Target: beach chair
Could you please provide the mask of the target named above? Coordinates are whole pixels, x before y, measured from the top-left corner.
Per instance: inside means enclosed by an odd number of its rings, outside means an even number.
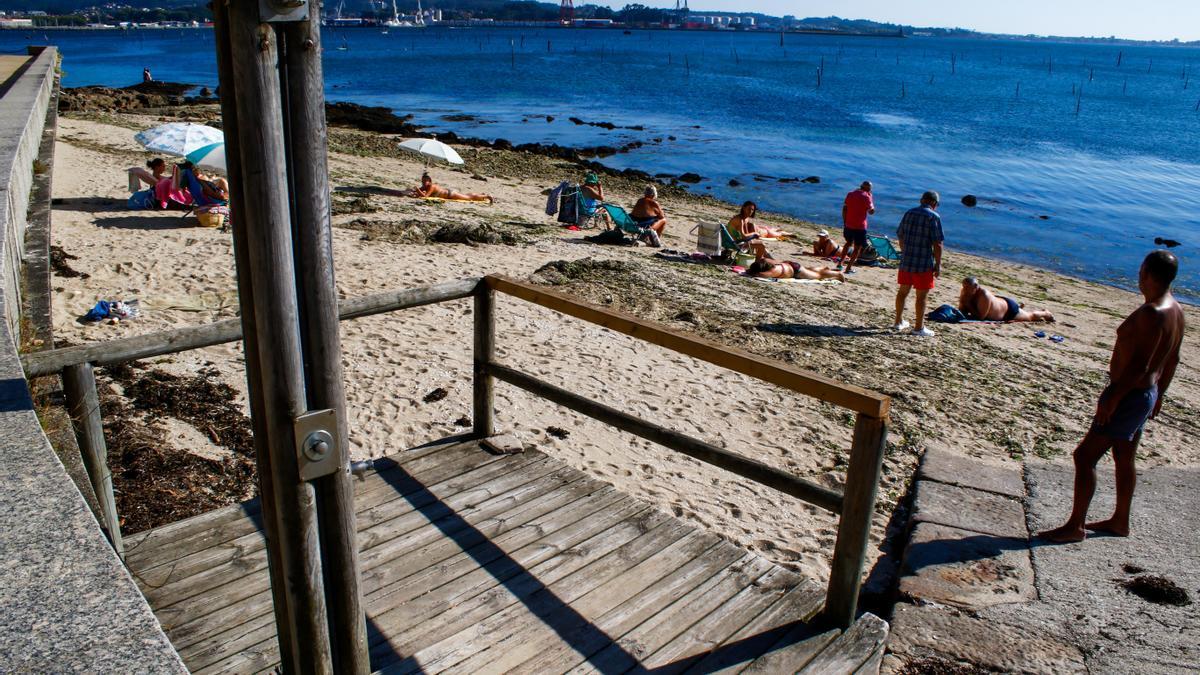
[[[722,253],[723,249],[722,242],[722,230],[723,226],[718,223],[705,223],[701,222],[691,229],[689,233],[696,234],[697,238],[696,248],[697,252],[714,257],[719,257]]]
[[[884,236],[869,235],[868,238],[869,243],[874,249],[876,253],[876,261],[884,263],[900,262],[900,253],[889,239]]]
[[[615,204],[601,203],[600,208],[607,213],[608,221],[612,225],[613,229],[617,229],[625,233],[638,237],[644,236],[648,228],[641,227],[637,223],[623,208]]]
[[[228,201],[213,198],[206,195],[204,191],[204,187],[192,171],[188,169],[180,169],[179,183],[187,189],[192,199],[191,209],[183,217],[195,214],[201,226],[206,227],[221,227],[227,223],[229,216]]]

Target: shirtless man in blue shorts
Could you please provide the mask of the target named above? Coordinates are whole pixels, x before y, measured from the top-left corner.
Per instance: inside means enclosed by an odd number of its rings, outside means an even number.
[[[1139,272],[1139,288],[1146,301],[1119,326],[1109,369],[1110,382],[1101,395],[1091,427],[1074,453],[1075,477],[1072,511],[1065,525],[1039,533],[1040,538],[1057,544],[1085,540],[1087,530],[1128,537],[1131,505],[1136,481],[1134,461],[1143,426],[1160,412],[1163,399],[1176,371],[1185,324],[1183,311],[1169,290],[1178,270],[1178,259],[1166,250],[1155,250],[1146,257]],[[1105,520],[1085,524],[1088,508],[1096,487],[1095,466],[1109,448],[1113,449],[1116,483],[1116,503],[1113,515]]]

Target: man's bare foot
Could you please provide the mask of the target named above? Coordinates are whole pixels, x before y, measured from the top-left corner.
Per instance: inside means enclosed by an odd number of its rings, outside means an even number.
[[[1082,528],[1065,525],[1060,527],[1038,533],[1039,538],[1055,543],[1070,543],[1083,541],[1086,537],[1086,531]]]
[[[1119,522],[1112,518],[1104,520],[1085,524],[1087,530],[1099,532],[1119,537],[1127,537],[1129,534],[1129,527],[1127,522]]]

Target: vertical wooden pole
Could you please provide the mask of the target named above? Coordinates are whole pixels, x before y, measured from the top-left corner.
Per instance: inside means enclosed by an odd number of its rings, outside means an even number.
[[[864,563],[875,505],[887,432],[885,420],[860,413],[857,417],[850,454],[845,488],[824,611],[825,617],[832,624],[846,628],[854,622]]]
[[[101,512],[102,523],[118,556],[124,559],[124,550],[111,476],[107,461],[107,453],[93,368],[90,362],[66,367],[63,371],[63,385],[68,411],[73,423],[80,452]]]
[[[495,338],[495,303],[494,292],[485,279],[481,280],[474,295],[474,319],[473,396],[473,430],[475,437],[481,439],[489,437],[495,434],[494,415],[494,379],[487,371],[487,365],[494,360]]]
[[[220,99],[229,179],[232,234],[236,268],[246,270],[250,267],[245,221],[247,208],[242,187],[242,171],[240,163],[240,143],[238,139],[237,91],[233,73],[227,2],[213,2],[214,30],[221,95]],[[254,331],[243,330],[243,350],[246,366],[249,403],[259,486],[259,498],[264,506],[276,503],[270,451],[267,442],[266,416],[261,387],[262,378],[257,340]],[[290,613],[276,518],[264,516],[263,527],[268,549],[268,565],[277,629],[277,639],[283,663],[287,664],[296,647],[292,644],[292,631],[288,630]],[[248,274],[238,274],[240,314],[244,329],[255,324],[254,290]]]
[[[349,447],[339,330],[338,299],[334,273],[327,157],[328,142],[325,116],[320,27],[317,12],[310,12],[309,21],[283,24],[284,58],[287,103],[285,121],[292,197],[295,256],[299,288],[302,342],[306,372],[307,407],[311,410],[334,409],[338,422],[338,441],[342,449]],[[344,469],[315,481],[325,587],[334,669],[339,673],[366,675],[371,670],[360,584],[353,485]]]
[[[241,186],[246,207],[242,215],[246,236],[248,268],[238,267],[239,279],[246,275],[254,291],[254,323],[248,324],[243,316],[244,333],[254,335],[259,357],[266,437],[274,488],[273,504],[264,503],[264,517],[276,519],[277,548],[288,598],[288,625],[278,629],[291,631],[292,654],[281,654],[284,672],[309,673],[334,673],[323,583],[314,486],[300,479],[293,421],[307,411],[289,201],[279,66],[278,37],[273,26],[259,21],[257,3],[229,2],[229,32],[232,68],[237,94],[238,142],[248,151],[241,154]]]

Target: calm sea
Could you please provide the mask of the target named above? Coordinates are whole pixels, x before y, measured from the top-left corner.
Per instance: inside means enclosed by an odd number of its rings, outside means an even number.
[[[706,178],[692,189],[735,201],[755,199],[763,208],[837,224],[843,195],[865,178],[874,181],[878,208],[871,228],[889,233],[925,188],[941,191],[948,244],[953,248],[1022,262],[1133,289],[1140,260],[1158,236],[1181,241],[1182,295],[1200,300],[1200,175],[1200,49],[988,40],[834,38],[769,34],[507,29],[364,29],[325,30],[327,98],[389,106],[433,127],[488,138],[593,146],[643,141],[646,146],[602,161],[672,175],[693,171]],[[56,43],[64,53],[65,86],[132,84],[149,65],[158,79],[216,85],[212,32],[201,29],[178,31],[0,31],[0,51],[15,51],[31,41]],[[606,130],[567,121],[569,117],[645,128]],[[778,179],[819,176],[820,184],[780,183]],[[977,195],[980,206],[970,209],[959,202],[967,194]]]

